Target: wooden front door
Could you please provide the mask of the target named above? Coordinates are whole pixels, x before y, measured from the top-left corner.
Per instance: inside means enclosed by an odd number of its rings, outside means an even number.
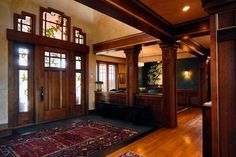
[[[36,55],[36,70],[35,68],[36,76],[35,86],[36,94],[36,122],[38,123],[57,120],[66,118],[71,116],[71,107],[69,99],[70,93],[70,63],[69,65],[70,52],[63,50],[58,49],[41,47]]]

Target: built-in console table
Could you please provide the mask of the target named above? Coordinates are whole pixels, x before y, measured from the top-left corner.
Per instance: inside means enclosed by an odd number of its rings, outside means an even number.
[[[110,117],[125,120],[130,121],[136,124],[141,123],[145,123],[153,125],[158,127],[163,125],[163,111],[162,94],[148,94],[144,93],[138,94],[135,95],[134,105],[132,106],[127,106],[126,103],[126,93],[124,92],[96,92],[95,95],[95,104],[96,112],[102,116],[105,117]]]

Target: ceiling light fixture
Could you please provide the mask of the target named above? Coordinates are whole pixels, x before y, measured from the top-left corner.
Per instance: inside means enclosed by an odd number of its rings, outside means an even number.
[[[141,52],[138,63],[138,67],[143,67],[144,66],[143,57],[143,50],[141,48]]]
[[[187,12],[190,8],[190,6],[186,5],[188,6],[184,6],[182,10],[183,12]]]

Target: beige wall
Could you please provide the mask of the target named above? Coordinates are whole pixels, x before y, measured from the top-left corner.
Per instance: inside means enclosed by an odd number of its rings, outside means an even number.
[[[1,0],[0,3],[0,67],[0,124],[8,123],[8,43],[6,37],[6,29],[8,28],[13,29],[13,13],[21,14],[21,11],[25,11],[36,15],[36,33],[39,34],[39,10],[40,6],[53,8],[59,10],[63,12],[67,15],[71,17],[71,21],[72,25],[82,28],[83,32],[87,33],[87,44],[90,46],[89,63],[89,109],[94,109],[94,102],[95,80],[96,56],[92,52],[91,44],[112,39],[140,32],[140,31],[120,22],[98,12],[74,1],[75,0]]]

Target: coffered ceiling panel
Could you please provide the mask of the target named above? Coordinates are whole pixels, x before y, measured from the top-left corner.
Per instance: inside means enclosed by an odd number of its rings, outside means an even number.
[[[177,24],[193,20],[201,18],[208,16],[207,14],[201,6],[201,0],[140,0],[140,1],[155,12],[161,16],[170,23],[173,24]],[[186,12],[182,11],[182,10],[184,6],[190,6],[190,9],[187,11]]]

